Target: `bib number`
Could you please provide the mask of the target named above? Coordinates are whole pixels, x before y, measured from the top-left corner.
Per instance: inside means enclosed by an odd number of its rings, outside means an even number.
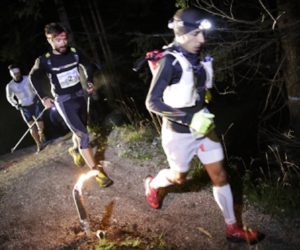
[[[68,70],[68,71],[57,74],[58,81],[62,89],[63,89],[76,85],[79,81],[80,83],[80,76],[79,72],[77,68],[72,68],[74,69]]]

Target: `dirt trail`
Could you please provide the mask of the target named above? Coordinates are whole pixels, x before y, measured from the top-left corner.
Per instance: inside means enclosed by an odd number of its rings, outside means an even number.
[[[147,244],[159,239],[165,239],[170,249],[263,249],[267,250],[274,249],[299,250],[300,244],[299,221],[280,223],[273,218],[248,205],[244,208],[243,219],[248,226],[257,227],[267,235],[266,239],[256,246],[249,246],[245,244],[227,244],[224,233],[224,224],[222,216],[212,197],[211,188],[203,188],[196,192],[183,191],[179,189],[171,189],[164,201],[162,208],[158,210],[150,209],[145,202],[143,184],[143,178],[148,174],[156,174],[159,168],[166,167],[154,161],[142,161],[119,158],[117,149],[109,146],[105,151],[105,161],[106,170],[115,182],[113,186],[106,189],[100,189],[94,181],[89,181],[84,187],[83,195],[93,231],[100,229],[105,230],[107,238],[116,240],[130,235],[143,238]],[[34,153],[34,148],[29,148],[17,151],[13,154],[0,156],[0,249],[89,249],[98,239],[87,239],[79,226],[79,221],[72,196],[72,189],[80,174],[87,171],[87,167],[78,168],[73,165],[70,156],[66,153],[71,141],[69,137],[65,137],[51,144],[38,155]]]

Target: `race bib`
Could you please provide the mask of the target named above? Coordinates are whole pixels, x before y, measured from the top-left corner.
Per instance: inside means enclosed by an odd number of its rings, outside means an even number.
[[[62,89],[70,87],[76,85],[79,81],[80,83],[80,76],[79,72],[77,68],[74,68],[68,71],[57,74],[58,81]]]

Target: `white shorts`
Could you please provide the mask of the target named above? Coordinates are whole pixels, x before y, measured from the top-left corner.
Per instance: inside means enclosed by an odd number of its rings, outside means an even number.
[[[220,161],[224,159],[224,155],[222,146],[219,141],[214,141],[207,137],[200,138],[196,138],[190,133],[177,133],[173,131],[168,129],[163,125],[162,128],[162,145],[165,153],[167,157],[168,162],[171,169],[183,173],[188,172],[190,168],[190,163],[193,157],[197,155],[200,160],[202,164],[208,164]]]

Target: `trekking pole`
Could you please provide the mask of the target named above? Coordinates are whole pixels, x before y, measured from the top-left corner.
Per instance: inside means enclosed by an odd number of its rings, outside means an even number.
[[[89,116],[90,110],[90,104],[91,100],[90,102],[91,96],[92,95],[88,95],[87,100],[87,113]]]
[[[92,99],[93,93],[89,93],[91,94],[88,94],[87,101],[87,113],[89,116],[90,111],[91,97]],[[93,86],[92,85],[91,83],[87,83],[87,84],[89,88]]]
[[[11,152],[12,154],[19,145],[25,137],[30,130],[31,130],[33,126],[35,126],[38,121],[38,119],[42,117],[43,113],[45,112],[47,108],[44,108],[37,118],[36,119],[29,127],[25,132],[23,135],[16,144],[12,149],[11,147]]]

